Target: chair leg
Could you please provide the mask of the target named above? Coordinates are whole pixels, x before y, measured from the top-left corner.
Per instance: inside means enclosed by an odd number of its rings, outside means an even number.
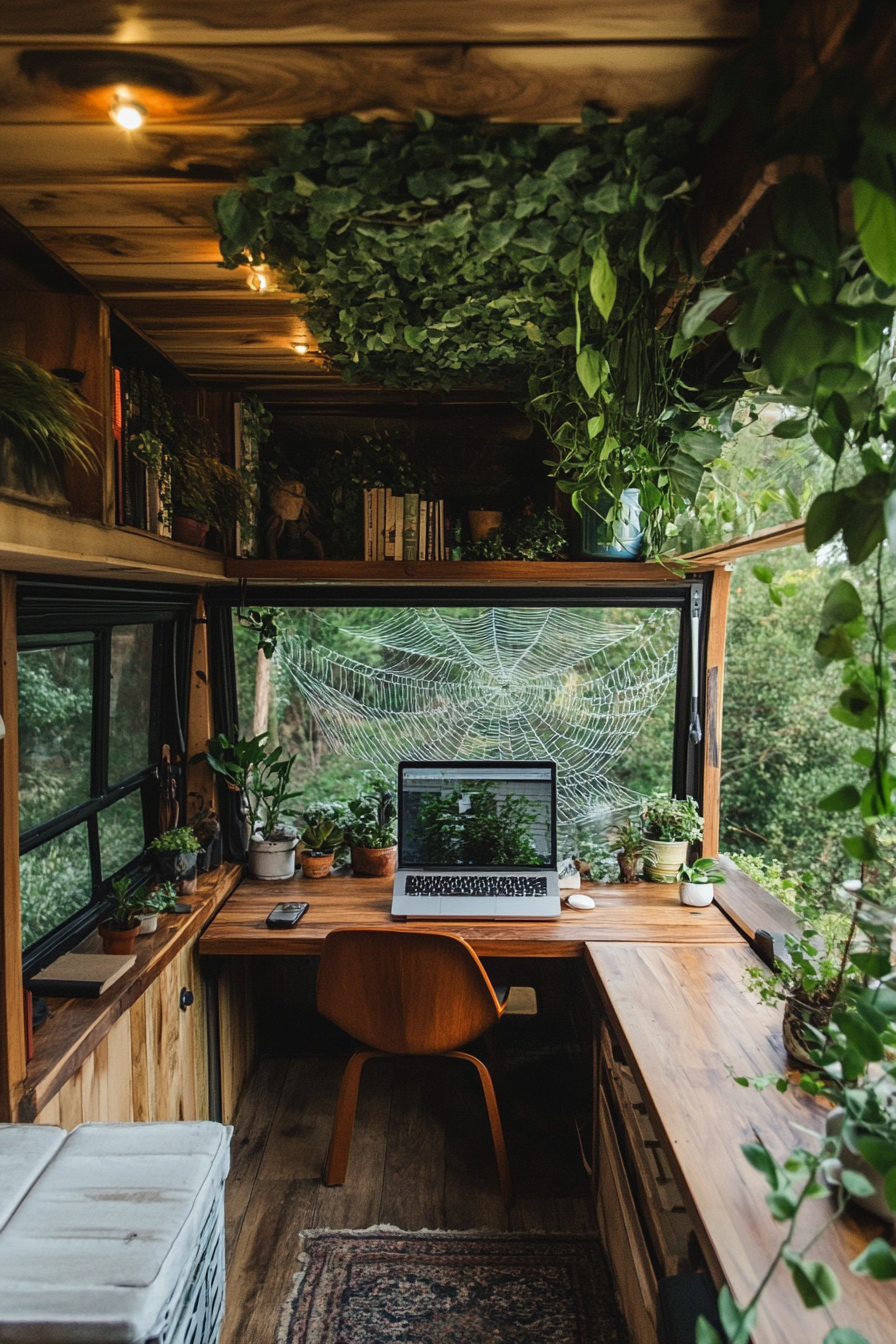
[[[352,1056],[344,1072],[337,1100],[323,1181],[328,1186],[342,1185],[345,1181],[350,1152],[361,1072],[364,1063],[369,1059],[384,1053],[379,1051],[359,1051]]]
[[[505,1206],[508,1210],[513,1202],[513,1194],[509,1163],[496,1097],[490,1073],[484,1063],[474,1056],[465,1052],[451,1051],[449,1056],[473,1062],[478,1072],[486,1103],[498,1170],[500,1185]]]

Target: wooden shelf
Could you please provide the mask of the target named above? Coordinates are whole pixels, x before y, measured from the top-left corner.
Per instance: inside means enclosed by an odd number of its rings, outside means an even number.
[[[506,561],[475,561],[405,562],[251,560],[228,559],[225,563],[225,577],[252,583],[271,583],[336,586],[376,586],[406,584],[410,586],[580,587],[599,588],[610,586],[685,586],[692,580],[656,563],[597,561],[572,562]]]

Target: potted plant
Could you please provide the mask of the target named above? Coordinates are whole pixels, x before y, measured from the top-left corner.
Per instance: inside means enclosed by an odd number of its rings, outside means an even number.
[[[396,834],[397,810],[394,792],[382,781],[376,780],[368,790],[349,804],[351,818],[348,824],[347,836],[351,849],[351,863],[355,876],[391,876],[397,869],[397,838]]]
[[[153,872],[159,882],[195,883],[197,855],[202,846],[189,825],[163,832],[152,840],[147,849]],[[189,894],[182,885],[183,894]]]
[[[714,859],[710,857],[703,857],[696,860],[692,865],[682,864],[678,874],[678,879],[681,884],[680,893],[680,900],[683,905],[701,907],[710,905],[714,898],[714,884],[723,884],[726,880],[725,874],[719,869]]]
[[[98,470],[100,458],[87,436],[91,409],[77,389],[78,374],[73,370],[47,371],[30,359],[0,352],[0,488],[9,494],[59,507],[70,507],[64,493],[63,468],[66,461],[92,473]]]
[[[213,527],[222,534],[232,531],[236,525],[250,522],[253,502],[249,489],[240,472],[222,462],[220,439],[209,422],[173,407],[173,436],[168,460],[171,478],[172,535],[175,540],[195,546],[204,546],[209,528]]]
[[[622,882],[627,884],[638,882],[638,866],[644,854],[646,845],[640,829],[629,817],[616,829],[615,836],[618,843],[615,853],[619,868]]]
[[[208,742],[208,750],[203,756],[213,771],[223,778],[229,787],[241,795],[250,873],[255,877],[267,880],[286,880],[294,876],[297,841],[296,830],[283,819],[287,804],[299,796],[289,785],[295,757],[287,755],[279,745],[270,752],[264,750],[269,736],[266,732],[250,738],[241,737],[234,728],[232,738],[220,733]]]
[[[336,853],[345,843],[345,834],[334,819],[328,818],[320,808],[305,813],[303,817],[306,826],[300,838],[304,847],[301,856],[303,874],[306,878],[319,879],[328,876],[334,864]]]
[[[131,893],[129,876],[123,876],[113,881],[111,891],[112,907],[109,915],[99,923],[98,929],[103,945],[103,953],[131,954],[140,928],[140,913],[145,900],[145,888],[139,887]]]
[[[785,935],[786,958],[776,959],[772,973],[758,967],[750,968],[746,974],[747,985],[766,1005],[783,1007],[782,1036],[787,1053],[802,1066],[812,1068],[814,1064],[812,1053],[823,1041],[831,1020],[832,1012],[841,990],[853,935],[849,935],[845,945],[838,948],[834,940],[821,934],[813,925],[804,920],[798,937]]]
[[[662,795],[656,795],[647,801],[641,813],[641,832],[647,843],[644,853],[644,873],[650,880],[669,883],[677,881],[680,867],[687,862],[689,844],[702,839],[703,821],[699,814],[695,800],[689,796],[682,800]]]
[[[159,915],[173,911],[177,903],[177,890],[172,882],[164,882],[153,888],[143,887],[135,894],[135,898],[141,895],[143,902],[138,914],[140,925],[138,936],[148,935],[157,932]]]

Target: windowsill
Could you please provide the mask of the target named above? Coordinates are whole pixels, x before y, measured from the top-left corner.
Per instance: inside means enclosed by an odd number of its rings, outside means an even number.
[[[107,1035],[120,1017],[127,1012],[184,946],[196,939],[240,881],[243,870],[240,864],[229,863],[200,877],[196,894],[185,901],[193,907],[190,915],[161,917],[157,933],[137,939],[137,963],[97,999],[48,999],[53,1014],[35,1033],[35,1052],[27,1068],[23,1096],[18,1105],[17,1121],[30,1123],[73,1075]],[[92,935],[81,947],[93,951],[92,942],[97,935]]]

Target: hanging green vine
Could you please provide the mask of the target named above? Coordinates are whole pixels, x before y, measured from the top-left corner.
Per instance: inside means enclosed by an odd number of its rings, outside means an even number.
[[[347,376],[390,386],[447,388],[455,383],[501,383],[545,427],[559,454],[549,465],[577,507],[637,483],[659,543],[664,523],[695,498],[706,462],[718,455],[722,439],[696,429],[700,413],[681,386],[671,338],[656,332],[658,300],[680,269],[689,274],[686,222],[689,185],[685,167],[695,139],[690,121],[653,112],[633,114],[620,124],[587,107],[579,127],[516,127],[450,122],[420,111],[413,128],[347,118],[274,130],[269,168],[218,199],[217,215],[225,266],[267,263],[301,298],[305,319],[329,358]]]

